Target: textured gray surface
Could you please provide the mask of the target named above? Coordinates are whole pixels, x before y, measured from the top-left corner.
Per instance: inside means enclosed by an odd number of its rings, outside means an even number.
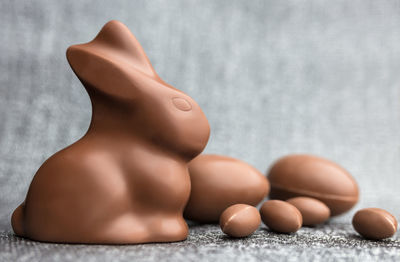
[[[354,234],[349,224],[334,223],[313,228],[302,228],[296,234],[286,235],[273,233],[262,227],[250,237],[242,239],[234,239],[224,236],[218,226],[208,225],[191,227],[189,238],[183,242],[164,244],[126,245],[128,246],[80,245],[48,244],[28,241],[15,237],[9,233],[0,234],[0,252],[4,260],[11,261],[36,261],[39,257],[41,261],[75,260],[86,261],[218,261],[342,261],[379,261],[399,261],[400,239],[396,237],[390,240],[378,241],[371,241],[365,240]]]
[[[243,159],[263,171],[278,157],[291,152],[306,152],[320,155],[338,162],[353,174],[361,187],[361,201],[357,207],[374,206],[386,208],[399,218],[400,157],[400,1],[176,1],[4,1],[0,5],[0,230],[10,231],[9,217],[12,211],[23,199],[33,175],[42,162],[53,153],[78,139],[87,129],[90,118],[90,106],[88,97],[66,62],[65,51],[69,45],[90,40],[107,20],[118,19],[125,23],[140,41],[158,73],[168,82],[192,96],[203,108],[211,124],[212,134],[206,152],[226,154]],[[1,249],[27,260],[40,255],[55,258],[97,257],[134,258],[144,255],[164,258],[173,251],[192,258],[222,257],[229,253],[256,258],[322,258],[326,260],[337,258],[373,259],[380,256],[400,259],[398,242],[369,243],[345,237],[343,233],[351,234],[351,228],[332,225],[327,230],[331,233],[324,236],[318,231],[304,231],[321,236],[308,239],[294,236],[260,240],[259,235],[252,239],[234,242],[221,239],[218,231],[211,228],[196,228],[188,241],[179,244],[97,249],[97,247],[42,245],[16,240],[5,234],[0,237]],[[348,223],[355,209],[338,219],[339,223]],[[332,243],[331,236],[342,235]],[[310,249],[304,246],[312,240]]]

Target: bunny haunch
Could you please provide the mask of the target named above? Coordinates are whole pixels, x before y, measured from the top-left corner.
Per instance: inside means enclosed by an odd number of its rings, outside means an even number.
[[[17,235],[35,240],[49,242],[119,244],[180,241],[187,237],[188,228],[182,214],[190,194],[190,181],[187,164],[192,159],[202,152],[207,143],[210,131],[208,121],[198,104],[187,95],[164,82],[156,73],[139,43],[126,26],[117,21],[110,21],[104,26],[96,37],[90,42],[69,47],[67,51],[67,58],[71,67],[88,92],[92,103],[92,119],[87,133],[78,141],[53,155],[43,163],[33,178],[25,200],[13,213],[11,221],[13,229]]]

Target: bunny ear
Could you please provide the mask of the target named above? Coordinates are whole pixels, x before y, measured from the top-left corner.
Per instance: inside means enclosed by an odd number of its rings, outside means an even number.
[[[102,45],[109,48],[116,53],[113,55],[124,57],[128,63],[132,64],[136,69],[141,71],[149,76],[154,77],[158,77],[149,60],[140,44],[135,37],[126,26],[122,23],[116,20],[111,20],[103,26],[101,30],[91,43],[95,45],[97,44]]]
[[[157,80],[161,80],[156,73],[141,46],[134,36],[125,25],[118,21],[112,20],[105,25],[94,39],[89,43],[70,46],[67,51],[67,58],[73,70],[86,88],[96,89],[106,94],[125,98],[134,96],[135,92],[132,89],[136,82],[140,81],[138,78],[148,77]]]

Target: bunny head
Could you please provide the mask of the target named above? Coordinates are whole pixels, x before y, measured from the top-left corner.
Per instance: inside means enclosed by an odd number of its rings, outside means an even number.
[[[122,134],[127,134],[151,143],[168,151],[182,156],[188,160],[192,159],[202,151],[207,143],[210,131],[208,121],[198,104],[187,95],[164,82],[156,73],[139,43],[127,27],[120,22],[114,20],[107,23],[96,37],[90,42],[69,47],[67,51],[67,58],[73,70],[85,87],[88,92],[92,102],[93,110],[91,129],[100,132],[102,128],[113,128]]]

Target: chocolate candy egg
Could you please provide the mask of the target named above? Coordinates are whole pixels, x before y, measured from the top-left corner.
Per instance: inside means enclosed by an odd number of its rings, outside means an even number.
[[[316,199],[307,197],[296,197],[287,200],[287,202],[295,206],[299,210],[302,215],[303,221],[303,226],[310,226],[322,223],[329,219],[330,215],[330,209],[322,202]]]
[[[354,216],[352,222],[354,228],[359,234],[368,239],[378,240],[388,238],[392,236],[396,233],[397,229],[397,221],[395,217],[385,210],[378,208],[366,208],[358,211]]]
[[[214,223],[218,222],[221,214],[227,207],[240,203],[255,206],[265,198],[269,191],[269,183],[266,177],[256,169],[244,162],[233,158],[216,155],[208,155],[204,154],[197,157],[189,163],[189,170],[191,182],[191,192],[189,200],[184,212],[184,217],[191,220],[204,223]]]
[[[289,155],[279,160],[273,165],[269,171],[268,178],[271,184],[271,199],[278,199],[285,200],[289,198],[300,196],[305,196],[318,199],[324,203],[329,207],[332,216],[341,214],[349,210],[357,203],[359,195],[358,187],[355,181],[347,171],[338,165],[328,160],[319,157],[308,155]]]
[[[261,222],[260,214],[258,210],[254,207],[249,205],[243,204],[237,204],[227,208],[222,214],[220,218],[220,226],[222,231],[226,234],[233,237],[245,237],[250,235],[256,231],[259,226]]]
[[[300,212],[296,207],[289,203],[279,200],[271,200],[266,202],[262,205],[260,210],[261,218],[264,223],[270,230],[282,233],[292,233],[297,231],[302,225],[302,216]]]

